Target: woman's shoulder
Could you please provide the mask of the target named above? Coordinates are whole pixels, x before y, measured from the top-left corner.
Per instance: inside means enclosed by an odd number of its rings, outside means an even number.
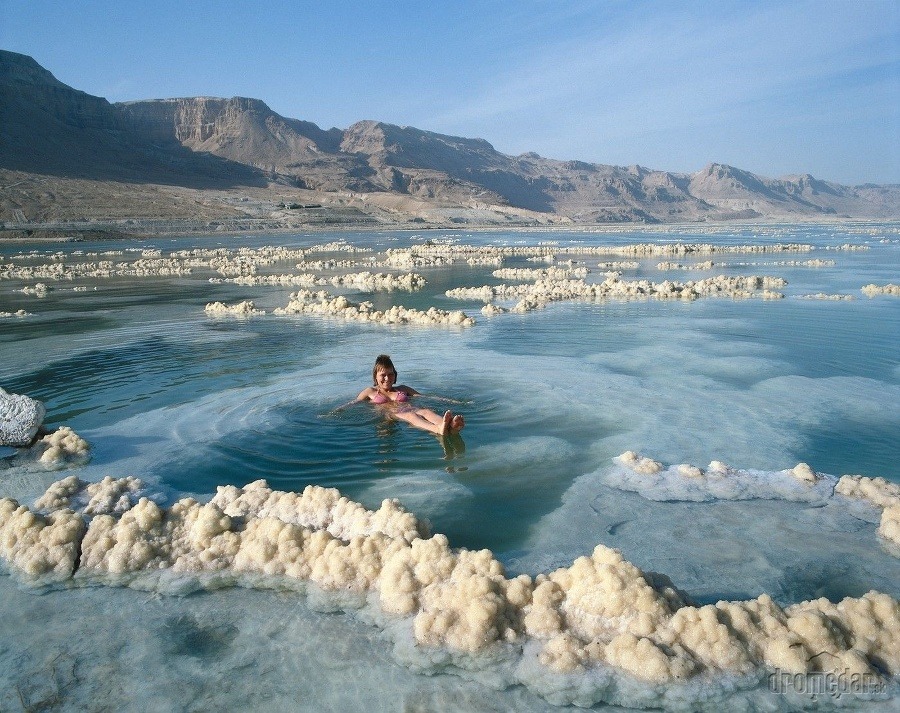
[[[357,397],[358,401],[363,399],[368,398],[377,392],[377,388],[369,386],[362,390]]]

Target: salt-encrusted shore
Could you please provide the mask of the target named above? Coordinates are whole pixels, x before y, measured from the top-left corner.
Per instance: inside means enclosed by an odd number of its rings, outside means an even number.
[[[89,586],[101,583],[176,593],[234,585],[330,591],[343,610],[364,610],[392,631],[408,630],[422,651],[446,651],[457,657],[486,655],[511,662],[507,676],[548,696],[553,676],[601,675],[583,680],[576,700],[626,702],[630,679],[653,687],[703,679],[705,687],[753,687],[769,670],[801,675],[819,672],[863,675],[893,691],[900,668],[900,601],[876,591],[834,603],[821,599],[780,607],[769,596],[697,606],[662,577],[645,573],[610,548],[599,544],[592,553],[550,573],[510,578],[489,550],[456,549],[395,501],[385,500],[378,510],[369,510],[331,489],[308,485],[302,493],[278,492],[259,480],[241,488],[225,486],[205,505],[187,497],[166,508],[147,497],[138,478],[107,478],[93,484],[71,476],[52,484],[30,509],[9,498],[0,499],[0,558],[21,581],[38,586],[56,582]],[[654,477],[664,468],[661,463],[627,452],[618,461],[642,477]],[[688,480],[740,477],[725,466],[713,465],[706,471],[679,466]],[[845,489],[851,495],[872,493],[877,501],[896,496],[863,479],[850,479]],[[784,473],[801,487],[813,487],[820,477],[803,464]],[[540,677],[513,662],[523,657],[547,671]],[[618,685],[592,685],[611,677]]]

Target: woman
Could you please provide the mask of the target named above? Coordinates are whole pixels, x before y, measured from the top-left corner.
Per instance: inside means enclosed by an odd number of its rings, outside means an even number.
[[[409,403],[412,397],[419,394],[415,389],[404,385],[396,385],[397,372],[389,356],[380,354],[376,359],[373,369],[373,386],[365,388],[354,401],[368,401],[384,407],[393,418],[406,422],[415,427],[441,436],[457,433],[465,426],[464,417],[447,410],[442,417],[428,408],[416,408]]]

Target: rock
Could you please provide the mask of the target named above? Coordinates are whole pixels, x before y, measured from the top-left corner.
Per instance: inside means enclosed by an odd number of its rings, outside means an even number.
[[[0,446],[22,447],[27,446],[33,441],[42,423],[47,411],[41,402],[24,395],[11,394],[0,388]]]

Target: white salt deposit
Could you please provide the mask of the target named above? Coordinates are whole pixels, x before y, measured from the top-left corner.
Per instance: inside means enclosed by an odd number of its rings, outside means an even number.
[[[61,427],[37,441],[29,450],[33,453],[39,453],[39,461],[46,466],[57,466],[61,467],[72,464],[82,464],[88,460],[90,447],[87,441],[82,438],[66,425]]]
[[[554,280],[575,279],[582,279],[586,277],[589,271],[585,268],[570,268],[550,267],[543,269],[505,268],[492,271],[492,275],[500,279],[519,281]]]
[[[888,284],[881,286],[874,284],[868,284],[861,288],[861,291],[868,297],[873,297],[877,295],[881,295],[900,296],[900,285],[894,284]]]
[[[666,501],[694,501],[764,499],[781,499],[797,502],[823,503],[828,501],[837,481],[833,477],[817,473],[804,462],[791,469],[776,472],[736,469],[720,461],[712,461],[705,469],[689,464],[681,464],[666,468],[662,463],[628,450],[613,460],[624,467],[611,471],[604,480],[611,487],[637,492],[649,500]]]
[[[264,315],[266,311],[256,309],[253,301],[246,300],[229,306],[221,302],[208,303],[205,307],[205,311],[208,315],[218,317],[226,316],[245,317]]]
[[[312,292],[308,290],[302,290],[291,294],[289,304],[283,308],[276,308],[272,313],[280,315],[305,314],[332,317],[348,320],[386,324],[412,324],[428,326],[450,326],[469,327],[475,324],[475,320],[461,311],[446,311],[431,307],[425,311],[395,305],[384,311],[375,310],[371,302],[354,303],[343,296],[332,297],[325,291]]]
[[[38,282],[33,286],[25,286],[20,291],[26,294],[33,295],[37,297],[45,297],[50,289],[45,283]]]
[[[484,302],[517,298],[518,302],[511,310],[515,312],[527,312],[557,301],[588,300],[593,301],[647,299],[674,299],[691,300],[710,296],[738,299],[760,298],[765,299],[780,299],[784,294],[774,291],[788,285],[783,278],[767,276],[719,276],[681,283],[667,280],[660,283],[654,283],[647,280],[624,281],[616,274],[611,274],[602,283],[589,283],[579,279],[538,279],[532,283],[513,285],[506,284],[468,288],[464,287],[447,290],[444,295],[457,299],[480,299]]]
[[[428,536],[425,526],[395,502],[386,500],[378,511],[370,511],[331,490],[310,486],[301,494],[272,491],[262,480],[243,488],[225,487],[206,505],[187,497],[166,508],[145,497],[132,501],[141,484],[134,479],[106,479],[95,487],[88,505],[81,509],[78,494],[92,487],[70,478],[55,484],[35,504],[49,513],[39,514],[9,498],[0,499],[0,557],[13,573],[28,582],[73,581],[87,585],[99,582],[165,589],[168,573],[180,573],[202,588],[266,582],[248,576],[313,583],[325,591],[357,593],[359,598],[345,598],[345,607],[377,607],[395,637],[408,630],[423,654],[435,649],[471,655],[506,650],[511,656],[534,650],[540,665],[557,674],[605,674],[627,686],[629,680],[661,685],[700,678],[708,683],[732,676],[760,677],[773,669],[792,674],[851,672],[885,682],[900,673],[900,602],[876,591],[835,603],[820,598],[782,608],[767,596],[695,607],[663,577],[647,575],[612,548],[598,545],[593,552],[547,574],[509,578],[489,550],[452,549],[444,535]],[[645,459],[629,452],[618,460],[641,467]],[[604,687],[592,692],[600,700],[619,700]]]
[[[247,275],[229,278],[210,278],[209,281],[214,284],[229,283],[247,286],[287,286],[304,287],[323,286],[328,284],[326,280],[311,273],[305,273],[292,275],[288,274],[270,275]]]
[[[853,295],[843,294],[829,294],[819,292],[821,293],[798,295],[798,299],[815,300],[844,301],[851,301],[856,299]]]
[[[887,481],[881,477],[871,478],[859,475],[843,475],[835,488],[835,492],[847,497],[864,500],[876,508],[882,510],[878,534],[897,547],[888,548],[889,552],[900,558],[900,485]]]
[[[390,291],[399,290],[412,292],[422,289],[426,283],[425,278],[418,274],[410,272],[405,274],[375,273],[365,272],[353,273],[336,276],[331,279],[331,284],[337,287],[348,287],[360,291]]]

